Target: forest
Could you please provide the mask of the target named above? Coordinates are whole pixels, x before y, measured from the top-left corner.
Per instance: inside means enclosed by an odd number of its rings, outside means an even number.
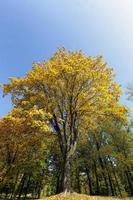
[[[74,192],[84,194],[98,196],[106,196],[129,197],[133,196],[133,123],[130,110],[127,106],[120,104],[120,99],[123,92],[120,85],[115,80],[115,75],[113,69],[104,60],[101,56],[94,57],[86,55],[81,51],[69,51],[62,47],[56,51],[52,57],[45,61],[41,62],[34,62],[30,71],[23,77],[13,77],[9,79],[9,82],[2,85],[3,96],[9,95],[12,102],[12,109],[7,115],[0,119],[0,199],[27,199],[29,198],[36,199],[61,193],[69,194]],[[132,86],[128,91],[127,98],[132,98],[133,94]]]

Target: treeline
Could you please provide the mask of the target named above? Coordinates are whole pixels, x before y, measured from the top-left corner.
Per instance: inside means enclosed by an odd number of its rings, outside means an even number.
[[[1,135],[0,142],[1,140],[0,163],[1,168],[0,177],[1,177],[0,184],[0,189],[1,197],[13,199],[23,197],[27,198],[29,196],[33,198],[38,198],[42,195],[50,195],[62,192],[64,166],[57,143],[56,138],[53,137],[52,143],[48,140],[49,135],[44,139],[38,136],[33,139],[33,133],[25,133],[25,135],[17,135],[22,133],[19,129],[15,130],[21,132],[15,133],[14,122],[8,119],[0,124],[1,128],[0,135]],[[126,127],[120,123],[116,122],[108,123],[101,127],[95,132],[88,133],[84,138],[81,137],[74,157],[72,161],[71,172],[72,187],[74,192],[75,191],[79,193],[84,193],[92,195],[96,195],[127,196],[133,196],[133,148],[133,133],[131,127]],[[27,141],[22,141],[23,137]],[[4,126],[5,122],[6,129]]]
[[[77,52],[66,51],[65,49],[59,49],[49,60],[42,63],[33,63],[33,68],[25,77],[19,78],[11,78],[9,84],[3,85],[3,91],[5,95],[10,93],[12,100],[13,108],[9,114],[0,120],[0,189],[1,199],[39,198],[41,196],[56,194],[62,192],[69,193],[74,191],[92,195],[133,196],[133,139],[132,124],[128,119],[128,108],[120,104],[119,101],[121,94],[121,90],[119,85],[113,81],[114,74],[112,69],[107,67],[107,63],[104,63],[101,56],[96,57],[95,59],[90,56],[85,56],[81,51]]]

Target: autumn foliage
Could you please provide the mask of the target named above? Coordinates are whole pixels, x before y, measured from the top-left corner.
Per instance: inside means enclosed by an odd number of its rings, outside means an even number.
[[[59,164],[60,162],[61,167],[59,170],[55,167],[57,179],[59,183],[57,192],[69,192],[73,191],[71,174],[73,163],[78,151],[80,152],[79,146],[86,144],[91,132],[97,145],[100,145],[97,136],[99,132],[107,122],[112,122],[113,125],[117,122],[123,126],[127,126],[127,115],[128,109],[119,103],[119,100],[122,92],[120,86],[113,80],[114,76],[113,69],[108,67],[101,56],[94,58],[90,56],[85,56],[82,51],[74,52],[63,49],[59,49],[49,60],[41,63],[33,63],[32,69],[27,73],[25,77],[19,78],[10,78],[10,84],[3,84],[3,91],[5,95],[9,93],[11,94],[14,107],[12,111],[0,121],[0,133],[1,143],[2,165],[1,178],[2,182],[6,178],[8,173],[15,168],[15,173],[18,169],[17,181],[23,177],[27,179],[25,169],[27,170],[29,165],[33,170],[39,161],[43,162],[43,155],[45,159],[45,171],[50,162],[55,162],[50,170],[54,171],[54,165]],[[55,152],[52,151],[52,145],[55,145]],[[102,158],[98,158],[100,163],[102,162]],[[33,176],[28,174],[29,180]],[[42,188],[43,182],[41,182],[40,191]],[[102,175],[106,184],[104,173]],[[17,189],[21,194],[21,188]],[[23,171],[19,173],[21,167]]]

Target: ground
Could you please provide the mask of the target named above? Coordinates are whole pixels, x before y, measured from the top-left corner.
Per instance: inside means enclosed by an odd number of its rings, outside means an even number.
[[[122,198],[114,197],[110,197],[90,196],[82,194],[72,193],[74,194],[66,195],[65,197],[64,193],[60,193],[62,194],[52,196],[50,197],[44,198],[40,200],[119,200]],[[133,200],[133,197],[128,197],[130,198],[123,198],[123,200]]]

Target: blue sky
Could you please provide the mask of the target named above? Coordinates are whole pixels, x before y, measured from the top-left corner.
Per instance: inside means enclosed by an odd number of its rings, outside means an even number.
[[[113,67],[116,74],[116,79],[122,86],[125,93],[127,84],[133,82],[133,0],[0,0],[0,83],[8,83],[8,77],[18,76],[24,76],[29,69],[30,71],[33,61],[42,61],[48,59],[58,47],[66,47],[67,49],[76,50],[82,49],[87,54],[94,56],[101,54],[103,55],[105,60],[109,63],[109,66]],[[0,91],[0,117],[5,116],[11,108],[10,97],[2,97],[2,91]],[[132,108],[133,103],[126,100],[127,96],[124,94],[120,101]]]

